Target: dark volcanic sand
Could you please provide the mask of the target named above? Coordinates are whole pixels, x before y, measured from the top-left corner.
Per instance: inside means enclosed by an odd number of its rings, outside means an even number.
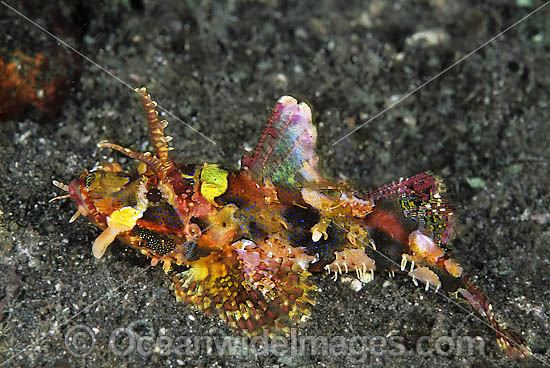
[[[403,336],[409,349],[428,335],[427,349],[441,336],[480,336],[485,342],[485,354],[470,356],[456,354],[392,356],[387,353],[376,359],[380,367],[456,367],[543,366],[541,360],[550,361],[549,223],[550,199],[549,139],[550,63],[550,5],[337,145],[333,142],[542,4],[538,1],[374,1],[370,2],[304,1],[232,1],[222,5],[212,1],[118,1],[97,4],[62,2],[52,6],[77,12],[86,22],[79,50],[132,86],[145,86],[161,105],[219,144],[213,145],[173,118],[166,132],[173,136],[174,155],[187,162],[216,162],[235,169],[244,147],[253,147],[278,96],[290,94],[311,104],[318,124],[320,153],[330,174],[369,188],[426,170],[444,177],[457,212],[458,225],[453,254],[492,300],[497,312],[527,340],[536,357],[522,362],[509,362],[498,352],[493,332],[443,297],[413,286],[409,278],[379,274],[359,292],[322,274],[313,277],[322,289],[310,320],[301,330],[302,335],[327,336],[334,342],[334,336]],[[76,207],[69,201],[47,202],[61,192],[51,185],[52,178],[67,182],[102,159],[113,158],[125,166],[133,164],[120,155],[96,148],[96,142],[106,139],[139,151],[149,149],[144,112],[136,93],[88,62],[84,62],[81,78],[75,81],[59,116],[43,124],[30,120],[0,122],[3,163],[0,167],[0,329],[0,360],[12,359],[3,366],[81,367],[162,366],[328,367],[349,366],[354,361],[350,355],[332,356],[327,354],[222,356],[204,350],[194,356],[157,353],[144,357],[135,352],[122,357],[109,348],[109,337],[117,328],[132,327],[139,335],[196,336],[235,336],[224,324],[176,302],[162,269],[149,267],[147,259],[115,243],[99,262],[91,255],[91,244],[99,232],[84,219],[67,224]],[[0,5],[3,38],[12,35],[1,51],[13,51],[22,33],[55,48],[50,38]],[[81,324],[95,332],[95,347],[83,358],[69,354],[64,339]],[[439,35],[432,44],[418,40],[419,31]],[[45,11],[36,12],[40,24],[55,24]]]

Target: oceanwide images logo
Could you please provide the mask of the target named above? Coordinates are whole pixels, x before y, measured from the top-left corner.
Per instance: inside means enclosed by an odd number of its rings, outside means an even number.
[[[84,357],[93,353],[99,341],[107,341],[108,349],[114,354],[124,358],[135,354],[144,357],[155,355],[183,357],[188,356],[222,356],[243,357],[269,355],[290,357],[309,356],[331,358],[341,358],[353,363],[362,363],[373,360],[377,361],[387,357],[414,355],[427,356],[431,355],[463,357],[484,355],[485,346],[483,338],[467,336],[442,336],[438,337],[422,336],[417,339],[414,347],[403,337],[398,335],[380,336],[320,336],[302,335],[298,329],[291,329],[289,337],[278,336],[270,338],[266,332],[256,337],[195,335],[171,335],[163,328],[156,330],[152,323],[144,320],[140,320],[114,330],[107,335],[103,331],[83,325],[72,326],[65,334],[65,347],[72,356]]]

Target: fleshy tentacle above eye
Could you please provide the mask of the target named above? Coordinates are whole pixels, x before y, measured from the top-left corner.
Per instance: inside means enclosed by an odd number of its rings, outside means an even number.
[[[160,121],[158,118],[158,113],[156,109],[157,103],[151,99],[145,88],[138,88],[134,90],[141,95],[147,113],[148,125],[151,139],[155,152],[155,156],[134,152],[127,148],[122,147],[118,145],[104,141],[98,143],[98,148],[109,148],[120,152],[127,156],[138,160],[145,163],[152,170],[156,173],[160,180],[164,179],[172,172],[177,170],[177,168],[169,157],[167,152],[171,150],[167,143],[173,138],[164,135],[164,130],[169,123],[165,120]]]

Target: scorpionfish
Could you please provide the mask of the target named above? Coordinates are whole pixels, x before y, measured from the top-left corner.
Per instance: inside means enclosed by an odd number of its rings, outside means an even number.
[[[172,279],[172,287],[177,299],[222,319],[241,333],[251,336],[266,330],[273,335],[283,335],[310,315],[318,289],[313,282],[312,272],[351,273],[363,283],[372,282],[375,272],[401,273],[411,278],[413,282],[462,300],[478,313],[496,333],[498,345],[513,357],[526,357],[531,353],[525,341],[498,320],[488,299],[465,274],[463,267],[445,251],[453,235],[454,213],[445,196],[445,188],[441,179],[430,173],[423,173],[395,182],[372,191],[361,191],[322,174],[315,148],[317,134],[309,105],[288,96],[281,97],[272,111],[265,129],[254,151],[243,156],[239,171],[226,170],[215,164],[177,165],[169,155],[171,137],[163,135],[168,122],[159,120],[155,103],[144,89],[136,89],[143,99],[154,153],[138,153],[112,143],[100,142],[97,147],[113,149],[139,162],[132,171],[124,171],[117,163],[104,163],[66,185],[53,181],[69,194],[55,198],[72,198],[78,209],[70,222],[82,214],[103,231],[93,243],[93,256],[101,258],[110,244],[116,239],[136,249],[151,260],[152,266],[162,263],[164,270]]]

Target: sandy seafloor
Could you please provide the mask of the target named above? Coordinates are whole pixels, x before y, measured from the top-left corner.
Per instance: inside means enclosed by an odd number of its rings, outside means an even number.
[[[377,274],[375,280],[358,292],[324,274],[313,278],[322,289],[309,322],[300,329],[301,335],[325,336],[335,345],[340,337],[402,336],[410,350],[426,335],[428,349],[442,336],[478,336],[485,341],[484,354],[390,355],[371,356],[358,366],[411,367],[538,367],[550,364],[550,223],[550,109],[550,6],[541,10],[339,144],[331,144],[543,3],[539,1],[383,1],[257,1],[208,1],[119,1],[75,6],[88,20],[79,50],[132,86],[147,86],[157,102],[218,144],[214,145],[172,118],[167,132],[174,137],[172,154],[185,162],[216,162],[235,169],[244,147],[253,147],[277,98],[288,93],[311,104],[319,133],[319,150],[328,173],[368,189],[427,169],[445,178],[458,218],[453,254],[493,302],[496,310],[530,344],[534,357],[524,361],[509,361],[498,351],[492,331],[441,296],[414,287],[409,278]],[[4,367],[134,367],[141,366],[192,367],[341,367],[353,365],[354,356],[323,353],[219,355],[204,349],[190,355],[156,350],[151,354],[117,354],[108,341],[118,328],[132,328],[138,336],[209,336],[216,338],[236,335],[223,324],[175,301],[162,268],[149,267],[146,259],[116,242],[101,261],[93,259],[90,246],[99,232],[83,218],[67,223],[76,208],[70,201],[47,202],[61,192],[51,185],[52,179],[68,182],[101,159],[113,158],[127,168],[134,164],[118,154],[96,148],[96,142],[106,139],[137,150],[150,149],[141,101],[129,88],[86,61],[80,77],[74,83],[58,117],[39,123],[30,119],[0,122],[2,157],[0,171],[0,299],[5,303],[0,322],[0,364]],[[2,48],[13,48],[21,32],[51,47],[58,47],[46,35],[1,6],[0,18],[14,26],[1,32],[15,35]],[[71,354],[65,342],[82,325],[95,333],[95,346],[81,357]],[[39,10],[35,19],[42,24],[56,24]],[[418,36],[428,31],[433,44]],[[69,1],[56,6],[74,9]]]

